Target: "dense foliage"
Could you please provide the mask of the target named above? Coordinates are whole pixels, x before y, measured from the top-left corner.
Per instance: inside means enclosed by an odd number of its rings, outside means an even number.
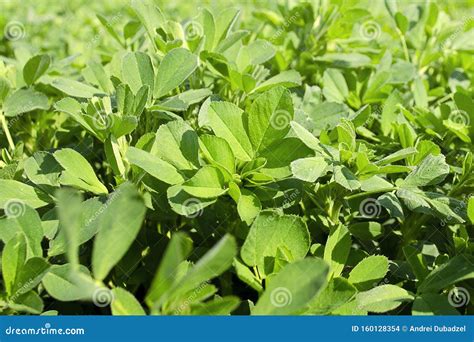
[[[3,35],[0,47],[0,234],[2,278],[0,308],[3,314],[154,314],[173,315],[280,314],[365,315],[371,313],[408,314],[472,314],[474,281],[474,168],[472,155],[474,134],[474,24],[471,3],[397,2],[324,1],[254,4],[201,8],[161,5],[150,0],[134,0],[130,3],[75,2],[66,10],[56,3],[5,4],[0,19]]]

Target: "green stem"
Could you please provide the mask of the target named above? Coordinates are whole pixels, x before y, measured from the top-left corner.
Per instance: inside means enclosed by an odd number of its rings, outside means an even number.
[[[16,150],[15,149],[15,145],[10,133],[6,119],[4,115],[3,114],[2,110],[0,110],[0,120],[2,125],[3,131],[4,131],[8,142],[12,151]]]
[[[408,50],[407,46],[406,41],[401,31],[397,28],[397,32],[401,42],[403,49],[405,57],[405,58],[409,63],[410,61],[410,59]]]
[[[366,196],[383,192],[387,192],[395,190],[398,190],[398,187],[391,187],[393,188],[389,188],[379,189],[371,191],[358,193],[353,195],[347,196],[343,199],[347,200],[353,199],[355,198],[362,197]]]

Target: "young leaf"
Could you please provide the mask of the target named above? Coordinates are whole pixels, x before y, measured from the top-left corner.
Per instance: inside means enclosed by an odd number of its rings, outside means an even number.
[[[330,280],[326,287],[309,303],[309,308],[306,314],[319,315],[325,315],[329,314],[338,308],[349,302],[354,297],[358,290],[348,281],[344,278],[337,277]]]
[[[187,237],[184,233],[175,233],[172,237],[167,247],[157,272],[148,291],[146,298],[148,305],[151,306],[161,298],[173,285],[177,277],[178,266],[184,261],[186,260],[192,249],[192,240]]]
[[[194,170],[198,168],[199,164],[198,156],[199,146],[198,137],[196,133],[188,123],[182,120],[176,120],[160,126],[160,127],[156,133],[155,141],[152,147],[151,152],[175,167],[179,170]]]
[[[319,178],[325,175],[328,170],[328,164],[323,157],[315,156],[317,157],[312,157],[300,159],[296,160],[291,163],[291,168],[292,172],[295,177],[304,181],[313,183]]]
[[[307,258],[289,264],[282,269],[278,274],[273,277],[252,311],[252,315],[291,315],[303,312],[309,301],[325,286],[327,281],[328,265],[320,259],[312,258]]]
[[[154,88],[154,72],[150,57],[146,53],[140,52],[130,52],[123,56],[122,65],[122,76],[124,83],[130,86],[130,88],[135,94],[145,85],[149,86],[149,90]]]
[[[19,207],[17,213],[6,218],[5,226],[9,231],[8,235],[13,237],[17,232],[22,234],[25,238],[27,250],[27,260],[33,257],[40,257],[44,254],[41,246],[41,242],[43,238],[43,229],[41,224],[41,220],[36,210],[20,202],[16,203]],[[12,211],[13,202],[12,202],[11,207],[6,209],[8,214],[11,209]]]
[[[212,102],[209,107],[208,114],[209,125],[216,135],[226,140],[229,144],[235,156],[243,161],[250,161],[253,156],[253,149],[243,123],[243,112],[240,108],[233,104],[228,102]]]
[[[388,259],[384,256],[375,256],[370,256],[364,259],[356,265],[354,269],[350,273],[348,279],[350,283],[356,286],[359,291],[367,290],[373,287],[382,279],[383,279],[388,271]]]
[[[257,266],[262,277],[272,272],[273,267],[272,262],[276,255],[278,247],[283,246],[287,248],[291,253],[292,261],[304,258],[309,250],[310,244],[310,238],[307,226],[300,217],[289,215],[280,215],[272,211],[262,211],[253,223],[245,241],[241,249],[241,256],[243,261],[249,266]]]
[[[276,87],[259,95],[249,108],[248,119],[251,123],[248,128],[249,135],[254,151],[259,151],[263,150],[272,144],[272,143],[281,139],[287,134],[290,129],[290,121],[292,121],[294,113],[291,97],[289,91],[282,87]]]
[[[51,60],[49,55],[44,54],[42,55],[37,55],[28,60],[23,69],[23,76],[25,83],[29,86],[33,84],[37,80],[48,70]]]
[[[20,89],[10,95],[5,101],[3,108],[4,115],[7,117],[12,117],[38,109],[45,110],[49,109],[48,98],[42,93],[36,91],[32,89]]]
[[[127,151],[126,156],[130,164],[135,165],[139,167],[152,176],[168,184],[174,185],[175,184],[182,183],[184,180],[183,176],[170,164],[155,156],[148,152],[139,149],[134,147],[129,147]]]
[[[155,81],[155,85],[153,94],[155,98],[159,98],[167,94],[185,81],[194,71],[197,67],[197,57],[189,51],[183,48],[176,48],[167,53],[161,62],[157,70]]]
[[[62,265],[53,265],[42,280],[44,287],[49,294],[49,295],[58,300],[66,302],[71,301],[86,300],[89,296],[88,291],[82,287],[80,282],[76,278],[75,272],[80,272],[86,276],[90,276],[90,273],[86,266],[80,265],[77,271],[71,264],[66,264]]]
[[[447,287],[463,280],[474,278],[474,257],[467,255],[456,255],[447,262],[438,267],[432,271],[431,271],[418,288],[418,292],[423,293],[432,292],[436,292]]]
[[[442,155],[434,156],[430,154],[420,163],[415,170],[406,177],[403,183],[402,183],[404,187],[418,187],[438,184],[445,179],[449,172],[449,165],[445,161],[445,157]]]
[[[27,248],[26,242],[25,235],[19,232],[12,237],[6,244],[2,252],[2,273],[5,289],[8,295],[12,295],[13,288],[15,284],[19,274],[26,260]]]
[[[37,189],[29,185],[13,180],[4,179],[0,179],[0,187],[2,190],[0,194],[0,208],[5,210],[7,206],[16,203],[25,204],[34,208],[38,208],[46,206],[51,200],[49,197]]]
[[[336,277],[340,275],[344,267],[350,251],[351,245],[351,237],[349,231],[345,225],[339,225],[331,230],[329,237],[328,237],[324,251],[324,259],[330,266],[331,274]]]
[[[394,309],[400,306],[403,302],[412,301],[414,298],[407,290],[395,285],[388,284],[375,287],[367,291],[359,293],[356,298],[357,303],[360,308],[367,311],[378,313],[386,312]]]
[[[134,240],[140,229],[146,210],[143,200],[137,191],[134,185],[127,183],[123,183],[113,194],[114,198],[105,209],[101,221],[101,228],[94,241],[94,246],[92,256],[92,266],[94,277],[98,280],[103,280],[124,255]]]
[[[225,193],[227,189],[224,189],[224,178],[221,172],[216,168],[212,166],[204,166],[191,178],[182,184],[182,189],[191,195],[200,198],[212,198],[217,197]]]
[[[87,160],[79,153],[72,149],[67,148],[56,151],[54,154],[55,158],[64,169],[60,178],[60,183],[64,185],[69,185],[76,188],[98,194],[107,194],[108,192],[107,188],[99,181],[93,169]]]
[[[142,307],[133,294],[124,289],[117,287],[112,290],[113,300],[111,304],[111,308],[112,314],[116,316],[119,315],[128,315],[126,316],[134,315],[136,316],[145,315],[145,312]]]

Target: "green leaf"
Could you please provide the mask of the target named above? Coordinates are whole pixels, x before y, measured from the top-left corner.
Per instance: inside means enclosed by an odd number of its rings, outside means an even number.
[[[205,282],[220,275],[232,265],[233,260],[237,253],[237,245],[234,237],[228,234],[226,234],[219,242],[210,249],[207,252],[187,273],[174,288],[174,296],[180,295],[195,288]]]
[[[262,92],[274,87],[279,86],[283,86],[288,88],[300,86],[302,81],[301,80],[301,75],[297,71],[293,70],[287,70],[278,74],[263,82],[253,89],[251,93]]]
[[[262,208],[261,202],[256,194],[249,190],[245,189],[240,189],[240,195],[237,202],[237,210],[241,219],[249,225],[250,225],[260,212]]]
[[[224,187],[224,178],[221,172],[216,167],[210,166],[204,166],[191,178],[182,184],[182,189],[192,196],[200,198],[212,198],[217,197],[223,194],[227,191]]]
[[[14,180],[0,179],[0,187],[2,190],[0,194],[0,208],[5,210],[8,204],[12,205],[17,202],[25,204],[34,208],[38,208],[46,206],[51,200],[43,193],[37,189],[33,187],[23,183]]]
[[[51,60],[49,56],[45,54],[41,55],[37,55],[29,59],[23,68],[23,76],[25,83],[29,86],[33,84],[37,80],[48,70]]]
[[[319,315],[325,315],[329,314],[346,303],[353,299],[358,290],[344,278],[337,277],[330,280],[326,287],[309,303],[309,308],[306,314]]]
[[[336,277],[341,274],[346,262],[349,255],[350,250],[351,246],[351,237],[349,231],[345,225],[340,225],[332,229],[328,238],[326,244],[324,251],[324,259],[330,266],[331,274]]]
[[[243,118],[243,112],[240,108],[233,104],[228,102],[212,102],[209,107],[208,114],[209,125],[216,135],[226,140],[230,146],[235,156],[242,161],[250,161],[253,156],[253,151],[251,143],[244,127]]]
[[[46,79],[46,76],[41,79],[46,83],[59,90],[67,95],[74,97],[83,98],[91,98],[98,95],[105,95],[102,91],[91,86],[78,81],[62,77],[57,77],[49,79]]]
[[[2,274],[4,282],[5,290],[10,297],[13,293],[13,288],[15,284],[19,274],[26,260],[27,248],[26,242],[25,235],[21,233],[17,233],[10,239],[6,243],[4,248],[2,252]]]
[[[232,311],[233,311],[239,306],[240,300],[237,296],[227,296],[225,297],[217,297],[214,299],[205,303],[199,303],[191,305],[191,311],[193,315],[220,315],[218,316],[226,315],[230,315]]]
[[[156,134],[155,141],[150,152],[165,161],[169,163],[179,170],[196,170],[199,166],[198,154],[199,150],[199,142],[197,134],[188,123],[182,120],[175,120],[163,125],[161,125]]]
[[[137,235],[141,227],[145,215],[146,209],[142,199],[136,189],[135,186],[129,183],[124,183],[114,192],[114,198],[105,209],[101,221],[101,228],[94,241],[94,246],[92,256],[92,267],[95,278],[102,281],[110,271],[125,254]]]
[[[38,109],[45,110],[49,109],[48,99],[47,96],[42,93],[36,91],[32,89],[20,89],[8,96],[3,106],[3,112],[6,117],[12,117]]]
[[[445,161],[445,157],[441,155],[434,156],[430,154],[417,166],[415,170],[408,175],[403,182],[401,186],[408,187],[418,187],[438,184],[442,182],[446,177],[449,173],[449,165]]]
[[[208,161],[218,166],[225,168],[229,173],[233,174],[235,171],[235,159],[234,155],[230,146],[225,139],[216,136],[210,135],[201,135],[199,138],[200,147]]]
[[[197,199],[195,196],[191,195],[185,191],[181,185],[175,185],[168,188],[167,193],[168,201],[172,209],[177,213],[181,215],[185,216],[189,218],[194,218],[202,215],[204,208],[216,202],[216,198],[201,198]]]
[[[273,268],[272,262],[276,255],[278,247],[282,246],[288,249],[291,253],[292,261],[304,258],[309,251],[310,243],[310,237],[308,229],[304,221],[299,216],[285,215],[280,215],[273,211],[262,211],[253,223],[245,241],[241,249],[241,256],[243,261],[249,266],[257,266],[262,277],[272,272]]]
[[[352,191],[357,189],[360,188],[361,184],[351,170],[344,166],[337,165],[335,166],[334,167],[333,173],[333,178],[335,182],[339,184],[345,188]]]
[[[166,249],[157,271],[146,296],[146,300],[149,306],[151,306],[161,298],[173,285],[177,277],[178,266],[188,257],[192,249],[192,240],[190,239],[183,233],[179,232],[173,235]]]
[[[250,107],[248,113],[248,119],[251,123],[248,128],[249,138],[252,144],[254,151],[261,151],[280,139],[284,138],[290,129],[290,122],[293,118],[293,105],[289,91],[282,87],[276,87],[263,93],[257,97]]]
[[[447,297],[439,294],[433,293],[426,293],[415,298],[412,308],[412,315],[435,315],[446,316],[459,315],[459,313],[449,302]]]
[[[61,171],[61,168],[51,153],[47,152],[35,152],[34,155],[26,160],[24,166],[25,172],[28,178],[34,183],[39,186],[46,191],[54,187],[54,188],[59,187],[59,179]]]
[[[194,71],[197,67],[197,57],[189,51],[183,48],[176,48],[167,53],[161,62],[157,70],[155,81],[155,85],[153,94],[155,98],[159,98],[167,94],[172,90],[176,88],[186,80]]]
[[[342,104],[334,102],[324,102],[318,104],[314,106],[309,114],[312,121],[312,127],[315,127],[313,132],[318,134],[323,130],[332,129],[338,125],[342,118],[348,118],[348,111],[346,107]]]
[[[236,274],[240,280],[241,280],[258,292],[263,292],[263,290],[262,286],[260,282],[248,267],[238,259],[236,258],[233,263]]]
[[[292,172],[295,177],[304,181],[314,183],[319,178],[323,176],[327,173],[328,169],[328,164],[323,157],[315,156],[317,157],[312,157],[300,159],[296,160],[291,163],[291,168]]]
[[[365,55],[358,53],[327,53],[321,57],[314,58],[318,63],[319,61],[327,63],[333,67],[344,68],[358,68],[365,67],[369,66],[371,61],[369,57]]]
[[[135,94],[145,85],[149,86],[149,89],[154,89],[154,72],[151,60],[148,54],[141,52],[131,52],[124,55],[122,61],[122,76],[124,83],[130,86],[130,88]]]
[[[404,218],[404,213],[403,208],[400,202],[396,196],[392,193],[386,193],[377,198],[378,203],[386,209],[392,217],[398,218],[403,220]]]
[[[423,293],[432,292],[436,292],[463,280],[474,278],[474,257],[467,255],[456,255],[445,263],[431,271],[418,288],[418,292]]]
[[[277,274],[272,278],[265,290],[252,311],[252,315],[291,315],[303,312],[311,300],[325,285],[327,281],[328,267],[326,263],[320,259],[310,258],[296,261],[287,265]]]
[[[136,298],[131,293],[126,290],[119,287],[117,287],[112,290],[113,300],[111,304],[111,311],[114,316],[120,315],[124,315],[128,316],[133,315],[135,316],[146,315],[146,314],[142,307]]]
[[[366,222],[359,222],[350,224],[348,228],[351,234],[357,238],[366,241],[376,240],[383,236],[384,231],[383,227],[380,223],[372,221]]]
[[[335,102],[342,102],[346,99],[349,94],[348,86],[345,79],[343,75],[339,70],[335,69],[326,69],[323,75],[323,82],[324,86],[323,91],[324,95],[328,101]]]
[[[21,295],[26,293],[34,288],[39,284],[50,268],[50,264],[44,259],[40,257],[34,257],[26,261],[26,262],[21,269],[15,282],[15,285],[12,291],[13,296],[17,297]]]
[[[127,151],[126,156],[130,164],[135,165],[139,167],[152,176],[168,184],[174,185],[175,184],[182,183],[184,180],[183,176],[177,171],[175,167],[150,153],[139,149],[134,147],[129,147]]]
[[[161,29],[165,24],[165,19],[163,15],[159,9],[156,5],[154,1],[150,0],[132,0],[131,7],[135,12],[137,16],[143,25],[146,29],[151,39],[153,40],[157,34],[157,29]]]
[[[21,202],[10,202],[10,205],[6,207],[7,218],[5,219],[5,223],[0,225],[1,229],[8,229],[8,236],[12,237],[18,232],[24,235],[27,248],[27,260],[33,257],[41,257],[43,254],[41,243],[43,236],[43,229],[41,224],[41,220],[36,210]],[[3,237],[6,232],[2,232]],[[8,242],[8,239],[4,242]]]
[[[35,291],[30,291],[24,294],[14,297],[14,302],[8,303],[9,308],[17,312],[22,312],[30,314],[38,315],[42,312],[44,308],[44,304],[41,298]]]
[[[392,128],[393,123],[396,121],[397,113],[397,104],[402,103],[402,99],[400,94],[397,89],[390,94],[386,100],[382,111],[381,118],[381,127],[383,136],[388,136]]]
[[[66,148],[54,152],[54,157],[64,169],[60,178],[60,183],[64,185],[68,185],[82,190],[89,191],[96,194],[107,194],[108,192],[107,188],[99,181],[93,169],[87,160],[79,153],[72,149]]]
[[[387,284],[379,286],[367,291],[359,293],[356,298],[358,307],[364,310],[377,313],[381,313],[393,310],[400,306],[404,302],[411,301],[415,298],[408,291],[396,285]]]
[[[370,256],[364,259],[355,266],[350,273],[348,278],[349,282],[356,286],[359,291],[367,290],[373,287],[382,279],[383,279],[388,271],[388,267],[389,265],[388,260],[385,256],[381,256],[373,255],[375,256]]]
[[[69,262],[75,267],[79,264],[79,249],[81,229],[81,209],[82,195],[72,189],[66,189],[62,188],[56,193],[57,201],[57,210],[60,224],[58,236],[51,244],[51,252],[57,250],[58,245],[59,243],[60,251],[66,251]],[[61,242],[63,243],[61,247]]]
[[[44,277],[42,281],[44,287],[50,296],[58,300],[63,302],[83,300],[88,299],[89,295],[88,291],[82,287],[75,274],[76,270],[71,264],[66,264],[62,265],[53,265]],[[86,266],[80,265],[78,271],[87,276],[90,276],[90,273]]]
[[[468,207],[467,212],[468,212],[468,216],[472,224],[474,224],[474,197],[471,196],[469,199],[468,203]]]

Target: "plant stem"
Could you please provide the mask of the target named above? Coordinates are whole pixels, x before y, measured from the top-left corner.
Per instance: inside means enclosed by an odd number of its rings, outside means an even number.
[[[2,126],[3,130],[5,133],[7,140],[12,151],[16,150],[15,149],[15,145],[10,133],[6,119],[4,115],[3,114],[2,110],[0,110],[0,119]]]
[[[383,192],[387,192],[391,191],[396,190],[399,188],[397,187],[393,187],[391,188],[387,188],[381,189],[365,192],[358,193],[353,195],[347,196],[343,199],[348,200],[353,199],[359,197],[375,194]]]

